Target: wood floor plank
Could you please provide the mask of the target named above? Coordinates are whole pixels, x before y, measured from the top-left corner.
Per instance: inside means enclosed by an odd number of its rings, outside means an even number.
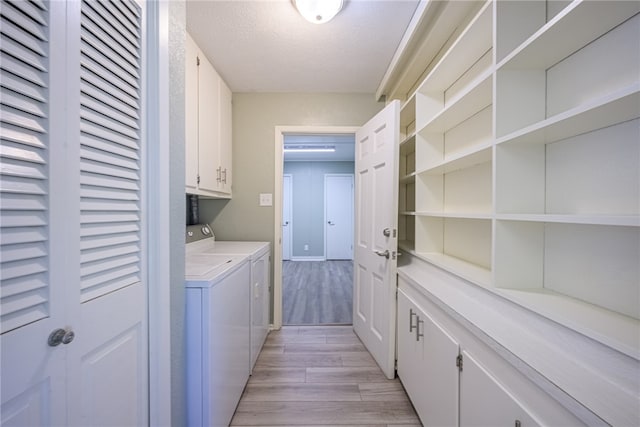
[[[320,344],[326,344],[328,337],[323,334],[299,334],[293,334],[275,335],[265,342],[271,345],[281,345],[289,343],[297,343]]]
[[[288,368],[263,368],[254,370],[249,380],[249,384],[262,382],[277,383],[303,383],[306,379],[306,368]]]
[[[326,335],[326,343],[331,344],[362,344],[359,338],[352,334],[344,334],[340,335]]]
[[[308,335],[332,335],[354,335],[353,329],[353,325],[334,325],[328,326],[316,325],[311,326],[298,326],[297,328],[299,334]],[[288,327],[287,325],[283,329]]]
[[[267,424],[285,426],[299,424],[332,424],[336,425],[351,424],[396,424],[417,423],[418,420],[412,407],[409,402],[255,402],[241,401],[238,407],[231,425],[255,426]]]
[[[366,348],[361,344],[321,344],[289,343],[284,345],[284,353],[318,353],[316,352],[335,353],[362,352],[366,352]]]
[[[305,353],[300,353],[272,354],[261,354],[256,361],[255,369],[266,368],[291,368],[324,367],[338,367],[343,366],[343,360],[340,355],[331,353],[327,354]]]
[[[320,383],[352,383],[375,382],[385,382],[389,381],[378,367],[319,367],[317,368],[307,368],[306,381]]]
[[[342,353],[340,354],[342,361],[344,367],[377,367],[377,364],[371,355],[367,352],[352,352],[350,353]]]
[[[406,401],[407,396],[405,391],[398,379],[388,381],[386,382],[378,382],[362,383],[358,384],[361,395],[362,401]]]
[[[345,401],[361,401],[361,392],[357,384],[314,384],[310,383],[294,384],[268,384],[252,383],[247,386],[242,400],[249,401],[314,401],[318,402]]]

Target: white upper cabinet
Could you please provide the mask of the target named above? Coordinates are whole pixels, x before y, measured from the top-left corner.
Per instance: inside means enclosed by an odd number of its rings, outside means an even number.
[[[192,38],[187,33],[186,50],[185,103],[186,171],[186,192],[206,197],[223,198],[231,198],[231,171],[232,135],[231,131],[232,121],[231,107],[232,95],[230,90]]]

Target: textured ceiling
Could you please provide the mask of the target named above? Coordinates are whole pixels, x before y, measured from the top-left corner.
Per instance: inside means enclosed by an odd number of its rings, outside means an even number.
[[[289,0],[187,0],[187,29],[233,92],[319,92],[342,93],[375,93],[418,4],[418,0],[346,0],[344,9],[329,23],[321,25],[312,24],[303,19]]]

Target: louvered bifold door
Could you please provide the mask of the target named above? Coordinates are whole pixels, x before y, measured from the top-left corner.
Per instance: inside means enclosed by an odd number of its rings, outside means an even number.
[[[79,190],[79,283],[80,322],[77,333],[80,346],[70,349],[69,364],[77,366],[78,374],[69,379],[78,387],[71,387],[70,400],[81,402],[70,415],[70,424],[77,425],[143,426],[148,422],[146,295],[143,249],[143,111],[143,56],[144,52],[143,10],[137,2],[128,0],[98,1],[80,1],[79,19],[80,37],[78,67],[80,80],[78,114],[80,121],[78,132]]]
[[[80,168],[81,226],[81,301],[85,302],[140,281],[140,192],[141,110],[140,27],[138,6],[128,2],[106,2],[88,1],[82,3],[81,50]]]
[[[41,1],[4,1],[0,2],[0,137],[0,273],[1,383],[1,425],[56,425],[64,422],[64,401],[65,379],[59,373],[64,371],[64,351],[47,345],[48,335],[54,328],[64,326],[64,295],[55,279],[52,267],[56,259],[51,243],[50,172],[51,154],[55,149],[56,138],[51,133],[51,71],[52,63],[50,43],[57,37],[50,28],[52,8],[59,8],[60,4],[51,4]]]

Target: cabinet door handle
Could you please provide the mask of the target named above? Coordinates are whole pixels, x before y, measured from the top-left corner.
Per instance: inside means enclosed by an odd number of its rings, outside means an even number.
[[[425,323],[424,322],[424,321],[419,318],[419,316],[416,316],[417,321],[416,324],[416,341],[420,341],[420,337],[424,337],[424,336],[423,332],[420,332],[420,325]]]
[[[221,181],[221,167],[218,167],[216,170],[217,176],[216,180],[219,184]]]
[[[227,169],[226,167],[223,171],[224,177],[223,176],[222,180],[225,185],[227,182]]]
[[[410,309],[409,312],[409,332],[411,333],[416,326],[413,323],[413,317],[417,315],[416,314],[413,310],[414,309]]]

